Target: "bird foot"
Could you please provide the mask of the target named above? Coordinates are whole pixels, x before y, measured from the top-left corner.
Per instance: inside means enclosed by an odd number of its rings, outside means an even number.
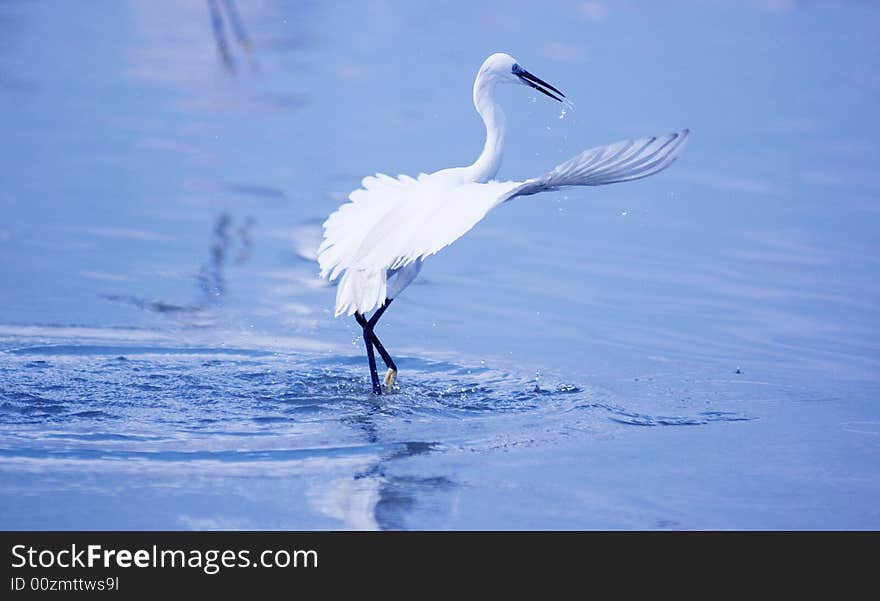
[[[397,370],[389,368],[386,373],[384,380],[383,388],[385,392],[391,392],[394,390],[394,386],[396,382],[397,374]]]

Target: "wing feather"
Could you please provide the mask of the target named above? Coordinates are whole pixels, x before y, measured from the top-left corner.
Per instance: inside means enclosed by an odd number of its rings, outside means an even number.
[[[438,252],[464,235],[486,216],[488,212],[502,201],[510,191],[520,186],[522,182],[459,183],[450,185],[441,178],[437,180],[426,178],[419,181],[419,186],[413,192],[417,196],[410,201],[399,205],[378,223],[365,238],[358,253],[359,259],[356,265],[364,270],[383,266],[391,270],[398,269]]]
[[[324,238],[318,250],[318,260],[321,271],[321,276],[331,281],[336,280],[346,268],[352,265],[357,259],[357,252],[371,228],[399,203],[405,199],[407,190],[417,182],[412,178],[398,179],[382,174],[365,177],[362,181],[362,187],[350,193],[348,202],[339,207],[323,224]]]
[[[610,145],[589,149],[556,167],[544,176],[530,180],[512,191],[505,200],[509,200],[516,197],[573,186],[596,186],[635,180],[655,174],[665,169],[680,156],[690,132],[686,128],[680,132],[672,133],[664,136],[621,141]]]
[[[337,291],[336,314],[360,312],[365,313],[381,305],[385,299],[388,272],[403,268],[451,244],[466,233],[522,182],[463,183],[454,171],[422,174],[416,179],[406,176],[394,178],[381,174],[363,179],[361,187],[350,194],[350,202],[344,204],[324,222],[324,238],[317,254],[322,276],[331,281],[343,276]]]
[[[440,251],[468,232],[494,207],[515,197],[573,186],[595,186],[639,179],[662,171],[680,156],[690,130],[686,129],[665,136],[628,140],[590,149],[559,165],[544,176],[523,182],[497,182],[476,183],[464,181],[462,169],[453,169],[411,177],[402,174],[395,178],[382,174],[363,178],[362,187],[350,193],[349,201],[337,209],[324,223],[324,239],[317,254],[322,275],[331,281],[343,277],[337,291],[336,314],[360,312],[365,313],[385,303],[388,273],[401,269]]]

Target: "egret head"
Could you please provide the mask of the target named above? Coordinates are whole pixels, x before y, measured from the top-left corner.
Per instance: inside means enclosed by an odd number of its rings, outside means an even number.
[[[535,89],[553,99],[562,102],[565,95],[555,87],[528,72],[510,55],[503,53],[496,53],[487,58],[480,69],[479,76],[500,83],[508,83],[525,85]]]

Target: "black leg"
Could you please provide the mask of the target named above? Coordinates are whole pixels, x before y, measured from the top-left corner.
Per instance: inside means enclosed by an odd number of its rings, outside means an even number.
[[[373,339],[371,330],[367,327],[363,327],[363,337],[367,353],[373,391],[376,395],[381,395],[381,386],[379,381],[373,347]],[[363,316],[356,312],[355,315],[358,323],[365,322]]]
[[[375,359],[373,351],[373,346],[378,351],[382,359],[389,371],[385,379],[388,386],[393,386],[394,379],[396,378],[397,368],[395,363],[374,332],[374,327],[393,299],[386,299],[385,304],[377,310],[368,321],[361,313],[355,313],[355,319],[362,328],[368,356],[374,393],[381,394],[382,388],[378,381],[378,374],[376,368]]]
[[[370,319],[368,323],[369,327],[372,329],[390,305],[393,299],[387,298],[384,304],[375,311],[373,315]]]
[[[374,329],[375,324],[388,305],[394,299],[388,299],[383,307],[378,310],[368,322],[364,316],[358,313],[355,314],[355,317],[361,327],[370,330],[374,347],[379,353],[387,368],[397,371],[396,365],[392,358],[375,334]]]
[[[390,355],[381,343],[374,333],[371,334],[373,345],[380,355],[387,368],[392,370],[397,371],[397,368],[395,363]]]

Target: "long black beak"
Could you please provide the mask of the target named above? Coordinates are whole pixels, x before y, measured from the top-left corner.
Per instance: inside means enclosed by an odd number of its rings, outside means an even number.
[[[559,90],[553,86],[530,73],[515,63],[512,69],[513,73],[520,78],[523,83],[535,89],[553,99],[561,102],[565,95]]]

